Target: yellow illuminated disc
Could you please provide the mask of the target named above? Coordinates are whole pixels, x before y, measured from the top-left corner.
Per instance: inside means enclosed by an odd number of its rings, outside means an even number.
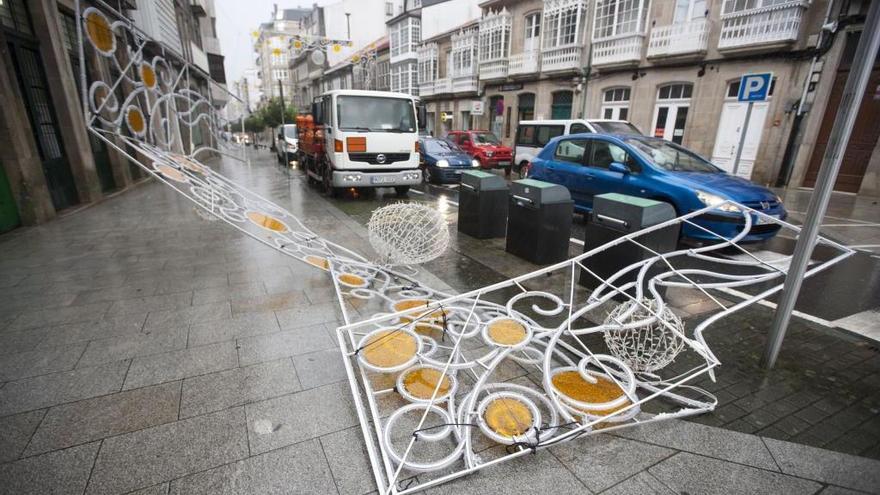
[[[342,283],[346,285],[360,287],[366,285],[366,281],[362,277],[352,274],[344,273],[339,275],[337,279]]]
[[[271,216],[255,211],[250,211],[246,213],[250,221],[268,230],[276,232],[286,232],[289,230],[286,224],[279,220]]]
[[[156,74],[153,68],[147,63],[142,63],[140,69],[141,79],[145,86],[149,88],[154,88],[156,85]]]
[[[126,120],[129,128],[135,135],[142,135],[145,131],[145,121],[143,115],[140,110],[133,106],[128,108],[126,115]]]
[[[499,435],[510,438],[522,435],[528,431],[532,424],[533,420],[533,416],[529,407],[521,401],[513,398],[505,397],[500,397],[493,400],[489,403],[484,411],[483,416],[487,426],[493,431]]]
[[[104,15],[96,11],[90,11],[86,16],[85,20],[86,26],[86,34],[93,45],[100,51],[106,54],[113,52],[115,49],[115,38],[113,32],[107,19]]]
[[[278,56],[282,54],[282,50],[279,48],[275,48],[272,50],[272,54]]]
[[[527,336],[527,332],[525,327],[521,323],[511,319],[500,319],[489,324],[487,331],[490,340],[498,345],[514,346],[523,342]]]
[[[257,38],[259,37],[259,32],[255,30],[251,32],[252,37]]]
[[[361,353],[367,363],[378,368],[393,368],[403,365],[412,360],[417,351],[418,347],[415,337],[405,332],[392,330],[378,331],[371,336],[363,346]]]
[[[425,400],[430,400],[433,396],[435,388],[437,390],[436,399],[443,399],[448,395],[451,388],[451,382],[448,376],[443,375],[441,371],[433,368],[425,367],[410,370],[403,377],[403,386],[409,394],[418,399]],[[439,380],[439,389],[437,389],[438,385]]]
[[[625,394],[619,386],[609,379],[601,376],[594,376],[598,382],[593,384],[586,381],[578,371],[564,371],[552,376],[552,385],[562,394],[579,402],[593,404],[600,404],[615,400]],[[629,405],[628,401],[619,406],[605,410],[584,410],[589,414],[597,416],[606,416]]]
[[[172,154],[171,157],[174,161],[181,165],[184,168],[190,171],[198,173],[204,173],[203,167],[199,164],[184,156],[180,155]]]
[[[299,49],[301,49],[303,45],[302,41],[298,40],[295,40],[293,43],[294,48]]]
[[[187,178],[183,173],[176,169],[168,165],[163,164],[156,167],[157,171],[167,178],[174,180],[178,182],[187,182]]]
[[[305,257],[305,261],[310,264],[324,270],[329,270],[330,266],[329,261],[325,258],[317,256],[309,255]]]
[[[358,63],[360,61],[360,57],[358,55],[354,55],[356,56],[353,56],[351,60],[352,60],[353,63]]]
[[[340,52],[342,47],[338,44],[334,44],[332,47],[332,51],[335,53],[339,53]]]
[[[429,303],[429,301],[422,299],[408,299],[393,303],[393,308],[396,312],[400,312],[420,307],[426,307]],[[428,315],[428,318],[433,319],[438,319],[442,318],[445,311],[438,309]],[[408,315],[409,318],[417,318],[425,314],[425,312],[418,312]]]

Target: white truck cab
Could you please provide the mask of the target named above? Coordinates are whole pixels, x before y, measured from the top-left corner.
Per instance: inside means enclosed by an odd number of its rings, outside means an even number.
[[[420,168],[418,141],[420,127],[426,122],[424,107],[420,105],[417,97],[402,93],[358,90],[333,90],[319,96],[313,101],[312,114],[316,127],[323,129],[324,159],[318,166],[319,170],[308,170],[309,175],[315,180],[322,181],[328,192],[338,194],[343,189],[355,187],[394,187],[399,195],[405,193],[411,185],[418,185],[422,179]]]

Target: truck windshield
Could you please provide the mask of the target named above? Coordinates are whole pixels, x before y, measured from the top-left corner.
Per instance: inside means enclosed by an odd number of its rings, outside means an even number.
[[[351,130],[377,132],[416,132],[416,123],[412,100],[392,98],[365,96],[338,96],[337,102],[338,125],[341,130]]]
[[[642,156],[655,165],[671,171],[715,173],[721,172],[718,168],[698,155],[671,142],[660,139],[630,138],[623,140],[637,149]]]

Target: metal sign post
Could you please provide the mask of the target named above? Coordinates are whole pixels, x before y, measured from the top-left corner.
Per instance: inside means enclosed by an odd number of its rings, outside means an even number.
[[[733,165],[732,175],[736,176],[737,174],[741,157],[747,134],[754,103],[756,101],[764,101],[767,99],[772,80],[772,73],[762,73],[760,74],[748,74],[741,76],[740,84],[738,94],[738,101],[744,101],[748,102],[747,109]]]
[[[841,101],[818,175],[814,192],[811,196],[804,223],[796,244],[781,296],[775,313],[763,359],[764,366],[769,369],[775,365],[803,280],[833,188],[837,178],[844,154],[844,149],[848,142],[858,113],[859,107],[867,86],[880,43],[880,2],[875,1],[871,4],[856,52],[853,65],[845,86]]]

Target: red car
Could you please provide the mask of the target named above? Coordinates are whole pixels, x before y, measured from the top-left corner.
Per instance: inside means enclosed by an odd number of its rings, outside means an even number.
[[[448,139],[455,143],[472,157],[480,162],[481,168],[485,169],[498,168],[504,168],[505,172],[509,172],[512,161],[512,148],[502,145],[500,141],[492,132],[483,130],[470,130],[468,131],[450,131],[447,136]]]

